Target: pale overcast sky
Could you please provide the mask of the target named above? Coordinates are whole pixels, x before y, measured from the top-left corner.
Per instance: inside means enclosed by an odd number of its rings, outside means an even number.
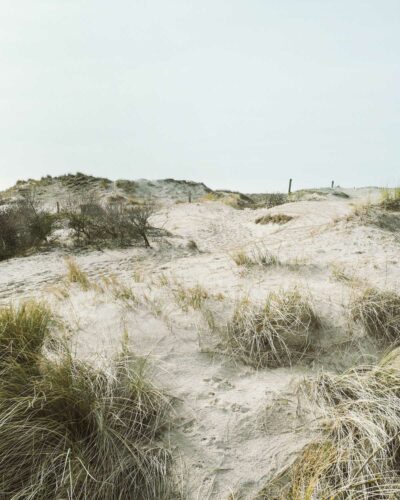
[[[22,178],[79,171],[109,178],[183,178],[203,181],[210,186],[253,191],[285,189],[290,176],[296,187],[328,185],[332,179],[346,186],[400,183],[400,0],[115,0],[0,0],[0,187]]]

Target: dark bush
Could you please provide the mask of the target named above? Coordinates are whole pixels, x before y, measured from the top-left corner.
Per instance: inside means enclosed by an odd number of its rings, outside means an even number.
[[[64,213],[68,221],[69,228],[73,230],[73,235],[78,242],[87,243],[96,243],[109,240],[117,242],[122,245],[130,244],[135,240],[142,239],[146,247],[150,247],[150,243],[148,237],[148,233],[151,228],[149,223],[149,219],[155,210],[155,206],[153,202],[132,206],[128,206],[121,203],[112,203],[102,207],[99,203],[91,202],[93,203],[71,205]]]
[[[35,201],[31,193],[26,193],[23,199],[11,205],[3,206],[0,212],[0,260],[12,257],[18,255],[31,248],[39,245],[46,241],[53,229],[56,219],[54,215],[47,212]]]

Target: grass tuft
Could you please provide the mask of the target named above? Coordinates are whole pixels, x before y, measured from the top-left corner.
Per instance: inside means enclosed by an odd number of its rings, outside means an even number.
[[[49,328],[53,321],[53,316],[49,308],[44,304],[32,301],[28,301],[17,306],[8,306],[0,309],[0,366],[7,361],[11,359],[19,363],[28,362],[37,357],[40,353],[49,333]]]
[[[392,291],[382,291],[372,288],[368,288],[363,292],[361,296],[355,298],[351,305],[351,315],[353,320],[361,323],[368,334],[380,340],[384,340],[391,343],[397,343],[400,339],[400,296]]]
[[[6,308],[0,311],[0,487],[1,497],[17,499],[50,498],[109,500],[126,498],[149,499],[170,498],[170,454],[159,442],[162,431],[168,423],[169,401],[147,378],[145,361],[124,353],[106,370],[97,370],[90,365],[74,359],[67,348],[50,358],[44,354],[44,342],[50,334],[51,313],[42,305],[31,303],[17,308]]]
[[[181,284],[177,282],[177,286],[173,290],[173,295],[177,304],[185,311],[188,311],[189,307],[191,307],[196,310],[200,310],[205,300],[209,298],[209,294],[207,290],[202,286],[198,284],[193,287],[186,288]]]
[[[261,225],[270,224],[278,224],[282,225],[288,222],[293,219],[293,217],[285,214],[268,214],[257,218],[255,221],[256,224],[263,224]]]
[[[309,299],[303,298],[298,289],[287,291],[281,291],[269,294],[264,304],[260,305],[253,304],[247,300],[241,302],[236,306],[232,319],[222,331],[223,342],[229,352],[246,363],[258,368],[267,366],[272,367],[291,365],[294,361],[298,360],[309,350],[311,341],[311,334],[318,329],[320,323],[310,304]]]
[[[322,413],[323,423],[318,438],[305,447],[293,465],[272,480],[259,498],[296,500],[300,499],[309,500],[318,499],[371,499],[396,498],[400,487],[399,461],[400,431],[400,354],[398,350],[391,354],[376,367],[353,369],[342,375],[321,375],[310,387],[312,398],[319,406]]]
[[[78,284],[82,289],[86,291],[90,289],[91,285],[90,281],[86,273],[82,270],[74,259],[70,258],[65,260],[68,272],[67,273],[67,278],[69,282]]]
[[[242,250],[240,250],[235,253],[231,255],[232,260],[236,263],[236,265],[245,267],[260,266],[268,267],[269,266],[276,266],[281,264],[278,258],[267,250],[266,248],[260,246],[256,246],[251,252],[247,253]]]

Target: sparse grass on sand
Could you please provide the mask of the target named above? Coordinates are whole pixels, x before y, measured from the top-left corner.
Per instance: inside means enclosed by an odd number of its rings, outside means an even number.
[[[232,260],[239,266],[249,267],[256,266],[262,266],[266,267],[276,265],[280,265],[279,259],[265,248],[260,246],[257,246],[249,252],[245,252],[244,250],[239,250],[231,255]]]
[[[362,284],[362,280],[356,276],[354,272],[350,274],[346,269],[344,265],[337,263],[333,263],[331,266],[331,279],[336,281],[341,282],[350,286],[358,286]]]
[[[229,353],[256,368],[265,367],[289,366],[295,361],[300,359],[310,348],[312,333],[318,329],[320,322],[312,308],[309,300],[296,289],[270,293],[263,305],[254,304],[247,300],[238,303],[234,311],[232,319],[221,332],[224,345]]]
[[[114,299],[122,302],[128,307],[133,307],[139,305],[139,300],[134,291],[130,286],[122,283],[114,276],[103,276],[102,279],[104,286],[109,289]]]
[[[284,224],[288,222],[293,219],[293,217],[285,214],[268,214],[257,218],[255,221],[256,224]]]
[[[367,333],[375,338],[391,343],[398,343],[400,340],[400,296],[393,291],[383,291],[373,288],[367,288],[361,295],[354,298],[351,305],[351,315],[353,320],[361,323],[365,329]]]
[[[90,281],[87,275],[79,266],[75,259],[69,258],[65,260],[67,268],[67,278],[70,283],[74,283],[79,285],[82,289],[86,291],[90,289],[91,285]]]
[[[394,188],[385,188],[381,189],[381,206],[388,210],[400,210],[400,187],[396,187]]]
[[[44,305],[29,303],[16,308],[7,307],[0,310],[0,490],[2,498],[23,499],[92,499],[97,500],[134,498],[140,500],[170,498],[170,453],[158,443],[161,432],[168,423],[169,401],[147,378],[144,362],[124,352],[105,372],[75,359],[66,347],[46,355],[45,342],[51,335],[52,314]]]
[[[202,285],[198,284],[192,287],[186,287],[179,283],[177,283],[173,289],[173,295],[176,302],[184,311],[188,311],[189,307],[191,307],[196,310],[200,310],[204,302],[209,296],[208,292]]]
[[[318,438],[305,447],[292,466],[288,467],[269,483],[258,498],[288,500],[339,499],[360,499],[364,500],[397,498],[400,487],[400,461],[398,452],[400,445],[400,349],[395,349],[375,367],[353,369],[342,375],[322,375],[308,386],[312,399],[320,407],[322,425]]]

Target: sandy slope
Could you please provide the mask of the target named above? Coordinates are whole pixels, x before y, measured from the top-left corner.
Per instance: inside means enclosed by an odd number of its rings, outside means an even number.
[[[0,262],[0,301],[4,303],[28,296],[45,296],[68,323],[78,355],[98,363],[118,350],[123,330],[127,331],[132,348],[138,353],[149,355],[155,378],[176,398],[175,426],[169,437],[176,456],[182,467],[185,498],[194,499],[227,499],[230,493],[241,494],[243,498],[251,498],[272,474],[293,459],[296,453],[312,436],[312,426],[304,425],[308,417],[299,410],[296,389],[297,382],[321,368],[341,370],[352,364],[373,361],[379,353],[358,331],[349,331],[346,308],[353,288],[332,278],[331,265],[336,264],[352,276],[378,286],[398,289],[400,281],[399,260],[399,242],[395,234],[340,219],[351,212],[355,197],[362,199],[371,194],[366,191],[355,191],[350,199],[332,198],[321,201],[303,201],[276,207],[268,212],[292,215],[293,219],[285,225],[255,225],[254,220],[269,210],[237,210],[215,202],[172,205],[161,210],[154,218],[154,224],[169,230],[175,236],[154,244],[152,251],[138,248],[77,253],[76,260],[94,281],[112,275],[134,290],[141,304],[130,307],[115,298],[109,290],[83,292],[74,286],[68,299],[59,295],[65,271],[64,256],[69,252],[61,250]],[[316,310],[323,322],[323,330],[318,342],[322,354],[314,362],[295,367],[256,371],[224,356],[210,354],[208,339],[197,335],[204,327],[200,313],[191,309],[183,311],[173,298],[178,282],[188,287],[201,283],[211,294],[223,294],[223,298],[208,298],[207,305],[217,312],[221,321],[227,318],[236,299],[246,295],[261,301],[270,290],[297,285],[311,295]],[[283,266],[245,270],[236,266],[230,255],[238,249],[251,250],[256,245],[267,248],[281,259]],[[185,246],[190,239],[196,241],[200,251],[190,250]]]

